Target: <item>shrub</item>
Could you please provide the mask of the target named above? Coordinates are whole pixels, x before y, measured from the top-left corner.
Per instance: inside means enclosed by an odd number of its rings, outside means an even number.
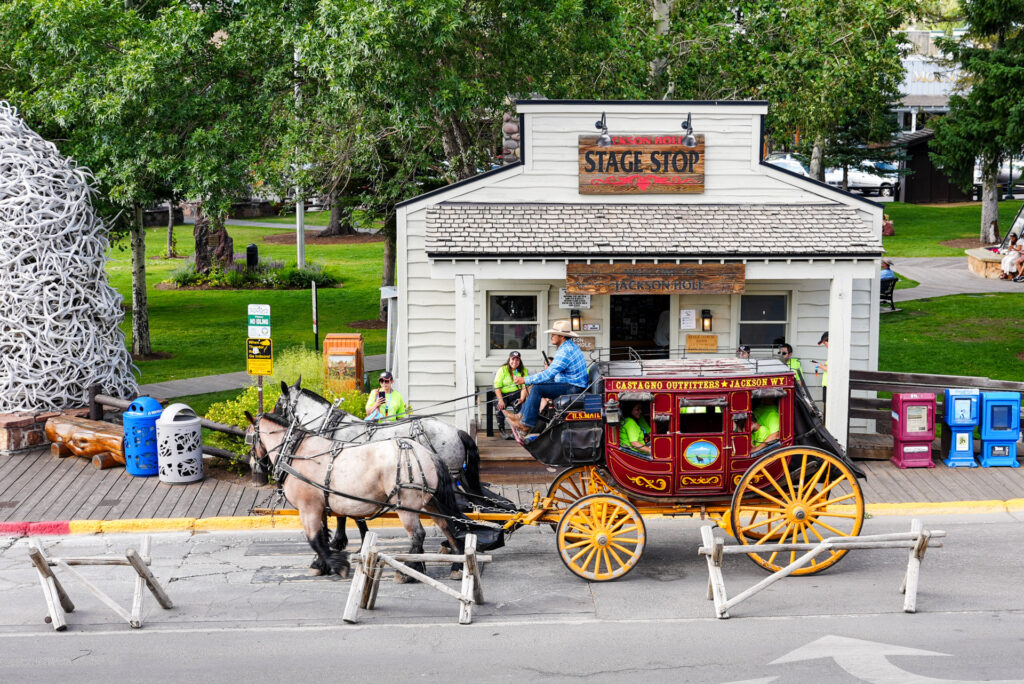
[[[223,268],[215,265],[208,274],[196,273],[194,261],[191,259],[182,266],[172,272],[169,280],[179,287],[206,285],[216,288],[246,289],[251,288],[300,289],[308,288],[311,281],[315,281],[318,287],[331,287],[340,282],[338,278],[325,269],[322,264],[312,263],[301,269],[294,266],[287,267],[280,261],[268,259],[263,261],[253,270],[247,269],[244,259],[238,260]]]
[[[277,274],[277,287],[284,289],[300,289],[308,287],[311,281],[315,282],[318,287],[330,287],[338,283],[338,279],[329,273],[321,263],[309,263],[303,268],[291,267],[281,269]]]
[[[302,387],[318,393],[333,402],[343,397],[342,409],[360,418],[365,418],[365,406],[368,395],[355,391],[337,393],[323,388],[324,381],[322,356],[318,352],[300,347],[293,347],[283,351],[274,359],[275,374],[264,381],[264,409],[271,412],[281,394],[280,383],[293,384],[301,374]],[[235,399],[216,403],[210,406],[206,414],[207,419],[247,429],[249,424],[245,416],[246,410],[254,416],[258,414],[258,387],[250,386],[240,393]],[[208,440],[210,445],[225,449],[247,458],[249,449],[241,438],[214,431]]]
[[[173,270],[170,275],[170,281],[179,287],[184,287],[196,284],[202,280],[202,275],[196,272],[194,261],[190,258],[181,266]]]

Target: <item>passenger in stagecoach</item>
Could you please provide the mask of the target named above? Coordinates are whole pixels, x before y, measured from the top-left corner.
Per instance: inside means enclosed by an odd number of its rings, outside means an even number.
[[[529,374],[522,361],[520,351],[511,351],[507,360],[497,371],[493,382],[496,398],[496,410],[499,432],[505,433],[505,421],[506,399],[513,403],[518,398],[521,403],[526,397],[526,390],[515,383],[515,378],[520,377],[524,378]],[[511,439],[511,435],[506,435],[506,439]]]
[[[751,425],[751,449],[756,449],[764,445],[779,439],[780,433],[780,417],[777,403],[770,401],[763,401],[753,407],[753,419]]]
[[[750,359],[751,348],[747,345],[740,345],[737,350],[736,354],[737,358],[744,359]]]
[[[550,343],[558,349],[549,366],[535,375],[515,378],[515,383],[530,389],[521,414],[515,414],[506,409],[505,417],[513,428],[515,437],[521,442],[523,437],[531,432],[537,424],[541,398],[553,398],[566,394],[582,393],[588,385],[588,376],[586,359],[574,340],[579,335],[572,330],[570,320],[558,320],[545,333],[550,335]]]
[[[621,424],[619,432],[619,443],[620,447],[647,454],[651,453],[650,441],[651,429],[649,423],[644,415],[642,402],[635,402],[628,415]]]
[[[408,412],[402,396],[398,391],[393,388],[394,381],[393,376],[390,372],[386,371],[379,376],[379,387],[377,391],[371,392],[366,405],[366,420],[376,422],[394,421],[405,416]]]

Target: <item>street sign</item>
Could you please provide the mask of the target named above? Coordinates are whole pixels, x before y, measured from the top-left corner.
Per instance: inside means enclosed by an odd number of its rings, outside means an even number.
[[[269,338],[271,334],[270,309],[270,305],[254,304],[248,305],[248,338]]]
[[[247,371],[249,375],[266,376],[273,374],[273,364],[272,341],[268,338],[247,338]]]

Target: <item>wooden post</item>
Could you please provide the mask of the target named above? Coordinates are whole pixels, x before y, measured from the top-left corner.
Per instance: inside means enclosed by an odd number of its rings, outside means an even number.
[[[716,554],[712,553],[706,557],[711,591],[715,606],[716,618],[725,619],[729,617],[725,604],[727,600],[723,578],[720,566],[716,564],[714,558]],[[708,549],[714,549],[716,541],[711,525],[705,525],[700,528],[703,546]]]
[[[929,533],[923,530],[923,525],[919,519],[913,519],[911,523],[911,530],[916,536],[915,544],[908,554],[908,565],[900,591],[905,594],[904,603],[904,611],[910,613],[916,612],[916,601],[921,563],[929,541]]]
[[[134,549],[129,549],[126,554],[129,561],[139,575],[145,582],[150,591],[159,604],[165,609],[173,608],[173,604],[149,569],[142,561]]]
[[[472,606],[475,595],[476,574],[470,571],[470,563],[472,558],[472,566],[476,567],[475,551],[476,539],[474,534],[470,533],[465,536],[464,551],[464,557],[461,590],[462,598],[460,602],[459,624],[468,624],[472,623]]]
[[[102,421],[104,412],[103,407],[97,400],[97,395],[101,393],[102,387],[98,384],[93,384],[88,387],[89,409],[89,420]]]
[[[374,531],[369,531],[363,541],[359,554],[360,562],[355,569],[343,614],[343,621],[353,624],[357,622],[357,616],[360,602],[367,577],[366,570],[366,560],[370,554],[370,550],[376,545],[377,535]]]
[[[61,587],[50,569],[42,552],[32,541],[29,547],[29,556],[38,573],[41,586],[47,606],[48,615],[45,621],[51,623],[55,631],[65,631],[67,626],[65,611],[70,612],[74,610],[74,606]]]
[[[371,597],[375,595],[376,585],[378,575],[377,571],[379,563],[376,547],[371,547],[365,558],[362,560],[363,571],[367,578],[365,585],[361,594],[360,607],[364,609],[370,609]]]

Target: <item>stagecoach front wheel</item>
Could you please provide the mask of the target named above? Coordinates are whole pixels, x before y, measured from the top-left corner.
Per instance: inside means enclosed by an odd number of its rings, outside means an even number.
[[[857,478],[843,461],[828,452],[808,447],[795,446],[776,450],[755,462],[742,477],[734,494],[730,511],[733,536],[742,544],[752,546],[781,543],[815,544],[829,537],[850,537],[859,535],[864,518],[864,500]],[[747,554],[754,562],[773,572],[790,564],[805,551],[762,551]],[[811,575],[836,564],[848,551],[831,549],[819,555],[792,574],[797,575]]]
[[[568,569],[581,578],[592,581],[608,581],[622,577],[635,567],[643,552],[646,538],[644,522],[638,510],[625,499],[607,494],[592,494],[578,500],[567,507],[559,522],[556,533],[556,541],[560,557]]]

